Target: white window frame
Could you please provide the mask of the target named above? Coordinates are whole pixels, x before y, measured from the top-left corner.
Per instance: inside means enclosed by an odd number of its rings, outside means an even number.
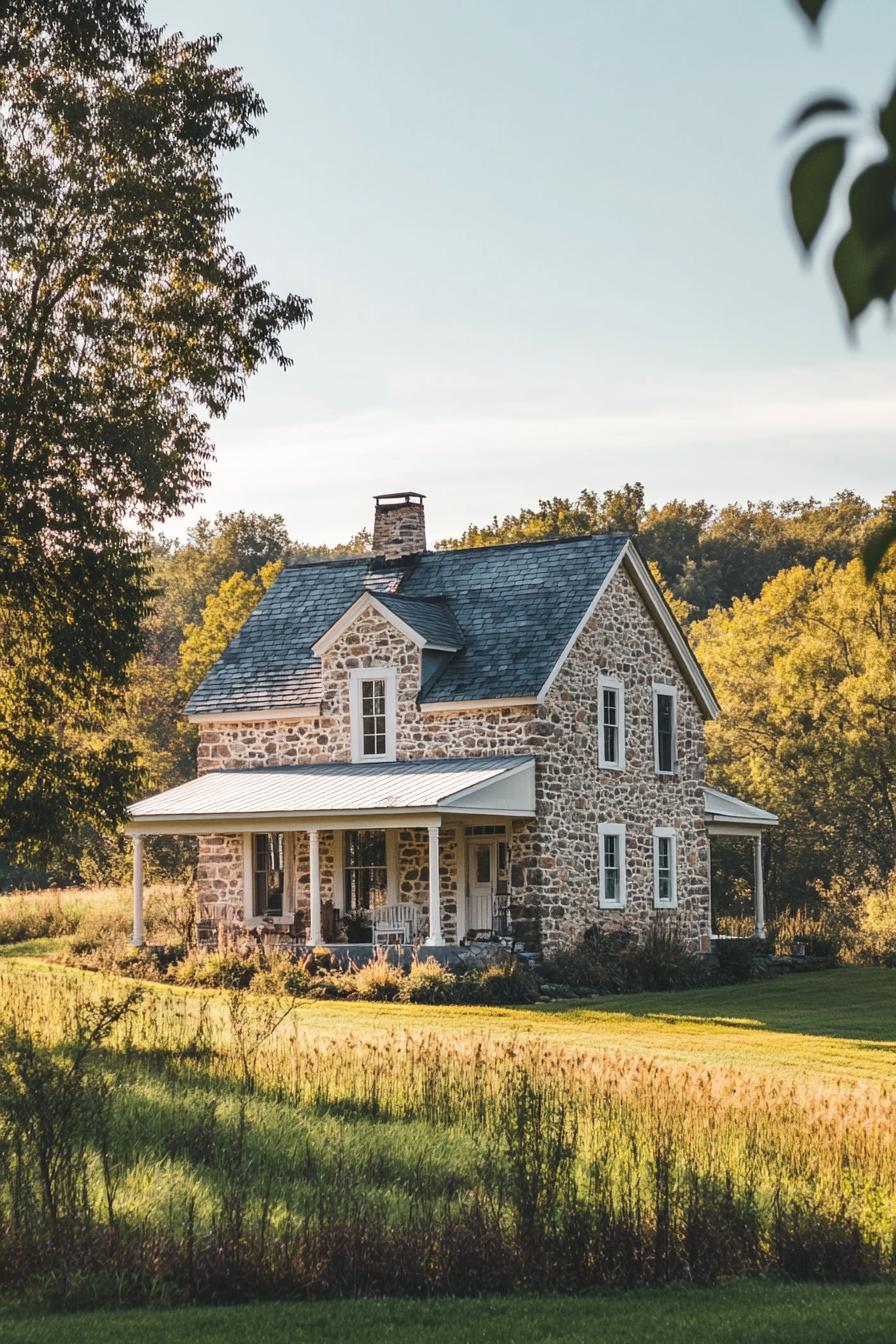
[[[657,826],[653,828],[653,863],[654,885],[654,908],[659,909],[677,909],[677,859],[678,855],[677,832],[674,828]],[[671,894],[669,900],[661,900],[659,892],[660,881],[659,860],[659,841],[663,838],[668,839],[670,843],[670,884]]]
[[[350,669],[350,709],[352,762],[377,761],[394,761],[396,757],[396,731],[397,675],[395,668],[373,667]],[[386,751],[381,754],[365,754],[363,749],[362,682],[381,680],[385,687],[386,733]]]
[[[600,768],[623,771],[626,765],[625,750],[625,691],[624,684],[620,678],[607,674],[598,674],[598,762]],[[605,757],[604,724],[603,717],[603,692],[605,688],[615,690],[617,694],[617,761],[608,761]]]
[[[653,683],[653,734],[655,770],[657,774],[667,777],[678,775],[678,691],[676,686],[660,683]],[[672,700],[672,770],[661,770],[659,762],[658,707],[658,699],[660,695],[669,696]]]
[[[599,858],[599,906],[604,909],[624,909],[626,904],[626,828],[624,824],[614,823],[599,823],[598,828]],[[604,838],[610,834],[619,837],[619,900],[610,901],[605,898],[605,855]]]

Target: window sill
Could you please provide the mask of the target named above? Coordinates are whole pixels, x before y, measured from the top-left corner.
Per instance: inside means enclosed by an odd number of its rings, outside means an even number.
[[[599,908],[606,910],[625,910],[626,906],[625,902],[608,902],[601,900],[599,902]]]
[[[626,768],[625,763],[616,763],[600,761],[598,763],[599,769],[612,771],[618,773],[623,773]]]

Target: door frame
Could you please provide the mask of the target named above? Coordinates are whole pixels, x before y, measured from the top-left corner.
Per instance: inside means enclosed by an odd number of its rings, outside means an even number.
[[[490,869],[491,877],[492,922],[494,918],[498,875],[498,844],[507,842],[505,836],[493,835],[480,836],[464,835],[464,850],[466,927],[462,936],[467,937],[471,928],[471,905],[473,897],[471,890],[471,884],[475,869],[470,853],[470,848],[476,846],[488,846],[491,853]]]

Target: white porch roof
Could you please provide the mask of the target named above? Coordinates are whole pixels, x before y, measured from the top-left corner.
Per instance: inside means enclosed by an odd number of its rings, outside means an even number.
[[[379,826],[416,822],[444,813],[486,816],[533,816],[535,811],[534,758],[529,756],[461,758],[225,770],[212,772],[130,806],[127,832],[196,833],[253,826],[263,829],[301,829],[304,822],[322,825],[338,820],[346,826],[375,818]]]
[[[706,823],[711,832],[714,828],[719,833],[729,832],[749,834],[770,827],[778,825],[779,819],[777,815],[709,786],[704,786],[704,810]]]

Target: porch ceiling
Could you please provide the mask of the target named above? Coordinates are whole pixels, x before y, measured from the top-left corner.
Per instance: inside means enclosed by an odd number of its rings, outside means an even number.
[[[379,826],[430,819],[442,813],[488,816],[534,816],[534,758],[527,756],[510,757],[462,758],[228,770],[212,772],[130,806],[126,831],[194,832],[276,824],[299,829],[303,821],[323,826],[338,820],[344,825],[356,825],[365,818]]]

